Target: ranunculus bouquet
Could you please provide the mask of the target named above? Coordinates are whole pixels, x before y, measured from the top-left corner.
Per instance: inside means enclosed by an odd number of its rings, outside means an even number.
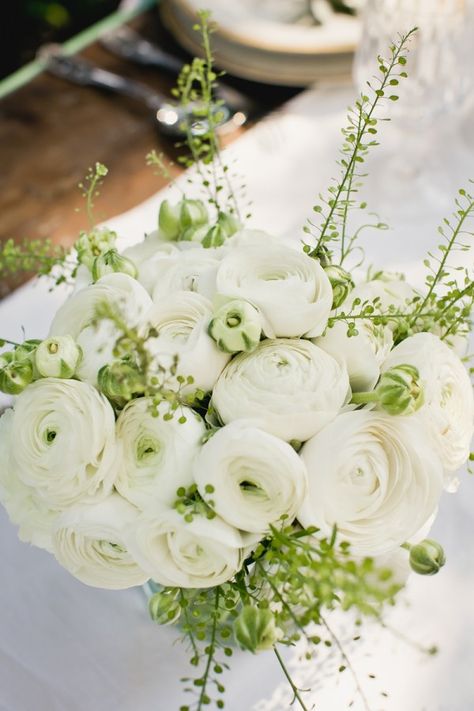
[[[453,219],[443,222],[444,244],[427,262],[426,289],[416,290],[399,275],[353,268],[355,234],[347,220],[352,208],[364,208],[357,199],[358,170],[377,133],[376,110],[405,75],[407,35],[391,47],[389,59],[378,58],[380,77],[350,112],[340,159],[341,176],[315,207],[304,242],[288,242],[245,226],[218,144],[219,108],[212,95],[214,80],[205,15],[200,24],[207,55],[185,68],[177,86],[181,101],[195,103],[195,122],[186,127],[192,162],[208,201],[184,195],[176,205],[165,199],[159,210],[159,228],[122,254],[115,247],[116,234],[93,223],[93,201],[106,170],[98,163],[83,185],[92,226],[78,238],[73,256],[49,255],[52,272],[60,282],[73,276],[73,291],[54,317],[46,340],[26,340],[1,355],[0,388],[16,398],[0,420],[0,497],[23,540],[51,551],[62,566],[87,585],[116,589],[154,582],[149,611],[156,622],[178,624],[191,647],[196,708],[224,705],[220,675],[234,643],[251,652],[274,649],[302,709],[305,701],[286,670],[278,646],[293,643],[314,623],[323,631],[311,638],[315,645],[328,633],[324,613],[335,606],[377,616],[384,601],[392,601],[403,581],[400,565],[429,576],[445,564],[442,546],[426,537],[444,489],[455,487],[455,472],[468,460],[474,414],[471,382],[460,357],[466,351],[474,293],[472,257],[456,272],[449,260],[474,210],[474,198],[460,190]],[[34,257],[7,243],[1,257],[5,268]],[[162,166],[162,159],[151,153],[150,162]]]

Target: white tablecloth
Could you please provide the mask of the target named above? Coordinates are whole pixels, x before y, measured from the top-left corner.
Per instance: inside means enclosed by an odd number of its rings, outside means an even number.
[[[148,619],[142,589],[111,592],[88,588],[68,575],[50,555],[19,542],[4,512],[0,511],[0,711],[176,711],[184,701],[178,679],[188,672],[186,650],[175,642],[178,635],[173,629],[156,627]],[[445,546],[449,563],[434,580],[413,576],[397,608],[388,617],[391,625],[424,645],[439,644],[440,655],[428,658],[376,625],[362,628],[362,640],[347,647],[373,711],[468,711],[474,707],[474,602],[474,481],[464,472],[458,495],[445,495],[433,533]],[[317,194],[336,173],[335,160],[346,107],[353,93],[339,89],[308,92],[298,98],[278,115],[264,122],[229,149],[229,158],[236,159],[239,172],[246,176],[249,196],[253,198],[253,224],[297,239]],[[440,134],[444,140],[432,139],[432,146],[441,148],[436,161],[445,168],[443,174],[412,173],[409,180],[390,181],[387,167],[393,159],[393,145],[375,157],[368,195],[373,209],[382,209],[395,228],[363,239],[369,261],[405,269],[414,280],[421,280],[420,260],[428,247],[437,244],[436,225],[449,207],[447,191],[436,187],[448,185],[451,193],[467,181],[469,164],[473,157],[472,147],[452,140],[456,132],[448,121]],[[226,678],[228,711],[283,711],[290,708],[285,686],[280,686],[280,673],[272,653],[255,657],[238,653]],[[43,337],[55,308],[65,296],[61,291],[49,292],[45,281],[22,288],[0,304],[0,335],[18,340],[23,325],[27,337]],[[314,686],[313,701],[319,711],[343,711],[353,697],[353,681],[348,671],[329,679],[330,660],[325,668],[319,658],[309,664],[298,661],[295,649],[286,654],[301,686]],[[159,195],[109,223],[128,245],[155,227]],[[347,623],[336,616],[333,622],[343,638],[348,637]],[[469,139],[469,115],[457,132]],[[357,697],[352,710],[365,708]]]

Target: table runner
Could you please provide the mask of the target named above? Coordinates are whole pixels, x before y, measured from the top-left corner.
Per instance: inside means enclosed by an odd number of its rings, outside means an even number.
[[[184,702],[178,679],[187,673],[187,656],[183,645],[173,644],[179,634],[175,629],[157,627],[149,621],[142,589],[111,592],[86,587],[63,571],[50,555],[19,542],[3,509],[0,513],[0,711],[176,711]],[[437,657],[427,658],[402,641],[376,626],[364,625],[362,641],[347,647],[373,711],[464,711],[473,706],[474,622],[472,594],[474,587],[474,481],[463,472],[461,490],[456,497],[444,496],[433,536],[443,543],[449,561],[435,582],[413,575],[401,603],[388,616],[391,625],[427,646],[436,642],[442,649]],[[227,159],[246,180],[248,196],[252,198],[252,224],[296,240],[302,237],[301,228],[317,195],[337,172],[335,163],[346,106],[352,100],[352,90],[322,88],[304,93],[257,126],[227,150]],[[417,284],[422,280],[421,259],[428,247],[436,244],[436,225],[451,205],[444,194],[412,194],[407,200],[407,186],[400,181],[399,203],[383,194],[384,170],[394,145],[389,143],[373,162],[374,172],[367,190],[373,209],[382,207],[396,228],[363,240],[369,260],[404,269]],[[257,658],[237,653],[232,673],[226,677],[228,711],[286,711],[291,697],[280,683],[279,669],[272,654],[261,654]],[[28,338],[44,336],[54,311],[65,296],[63,289],[49,293],[46,280],[27,284],[0,304],[0,333],[8,338],[21,339],[20,324]],[[287,659],[301,685],[313,683],[317,711],[343,711],[353,697],[353,682],[348,671],[328,680],[331,658],[326,669],[317,660],[302,665],[295,657],[297,650],[288,650]],[[131,244],[155,227],[160,193],[139,206],[107,223],[120,234],[120,247]],[[445,179],[456,187],[467,181],[466,167],[473,155],[446,145]],[[347,635],[336,614],[329,619],[344,640]],[[364,708],[361,700],[356,698],[352,711]]]

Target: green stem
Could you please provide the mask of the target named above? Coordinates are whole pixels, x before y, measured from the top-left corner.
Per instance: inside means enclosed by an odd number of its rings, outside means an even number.
[[[90,226],[92,229],[95,225],[94,214],[93,215],[94,201],[94,194],[97,186],[101,177],[96,174],[95,173],[88,188],[86,198],[86,211]]]
[[[6,338],[0,337],[0,344],[3,345],[8,344],[13,346],[16,347],[20,346],[21,344],[18,343],[13,341]]]
[[[267,574],[262,564],[258,561],[256,564],[259,568],[262,575],[280,601],[283,607],[284,607],[296,626],[308,640],[308,636],[290,607],[284,598],[271,579]]]
[[[215,587],[215,596],[213,620],[210,641],[208,649],[209,649],[207,656],[207,662],[203,676],[201,677],[203,682],[200,695],[199,697],[197,711],[202,711],[202,709],[205,704],[206,691],[208,682],[211,665],[214,658],[217,627],[219,612],[219,603],[220,587]]]
[[[448,246],[443,251],[443,255],[439,263],[438,269],[431,283],[428,291],[424,299],[414,313],[408,325],[412,326],[430,300],[435,288],[442,277],[447,261],[449,255],[461,231],[465,221],[470,215],[474,208],[474,200],[471,200],[467,208],[462,213],[456,227],[453,231],[452,235],[448,242]]]
[[[327,230],[331,222],[336,209],[339,204],[339,200],[345,188],[347,182],[353,172],[360,146],[360,143],[371,121],[373,114],[376,109],[391,76],[393,69],[397,63],[407,41],[416,29],[413,29],[402,37],[396,50],[393,54],[390,63],[378,89],[369,112],[365,115],[363,123],[359,130],[354,149],[342,179],[338,187],[335,197],[331,199],[331,206],[327,217],[321,229],[321,232],[315,249],[310,252],[309,256],[315,257],[319,252],[321,246],[325,239]],[[363,109],[359,107],[359,113]]]
[[[342,222],[341,249],[340,265],[342,265],[347,255],[345,251],[345,243],[347,226],[347,222],[349,210],[349,203],[350,197],[352,190],[352,186],[353,182],[354,172],[352,171],[348,179],[348,184],[346,190],[346,199],[344,202],[344,208]],[[362,115],[360,111],[358,117],[358,131],[357,135],[360,136],[361,124]],[[359,145],[359,141],[357,141],[357,145]]]
[[[189,620],[188,605],[184,605],[182,604],[185,597],[183,593],[181,588],[179,595],[180,595],[181,609],[183,610],[185,622],[188,628],[185,632],[190,644],[196,659],[199,659],[199,652],[194,636],[192,632],[192,624]]]
[[[379,396],[376,390],[368,392],[352,393],[351,404],[357,404],[357,405],[370,403],[371,402],[376,402],[379,400]]]
[[[301,697],[298,689],[292,679],[278,650],[276,646],[274,646],[273,649],[281,668],[293,692],[294,696],[293,701],[297,700],[300,706],[303,711],[308,711],[308,709],[304,703]]]

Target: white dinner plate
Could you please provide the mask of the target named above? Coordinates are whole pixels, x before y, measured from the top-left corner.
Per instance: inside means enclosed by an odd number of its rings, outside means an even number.
[[[232,2],[225,0],[206,0],[205,7],[210,10],[217,27],[212,37],[213,49],[217,64],[230,73],[249,79],[275,84],[304,86],[318,81],[344,79],[349,76],[354,52],[360,35],[360,20],[347,14],[335,13],[320,27],[312,23],[310,15],[303,12],[309,3],[304,0],[239,0]],[[194,29],[197,11],[204,6],[202,0],[162,0],[162,16],[165,24],[183,46],[194,54],[199,53],[199,35]]]

